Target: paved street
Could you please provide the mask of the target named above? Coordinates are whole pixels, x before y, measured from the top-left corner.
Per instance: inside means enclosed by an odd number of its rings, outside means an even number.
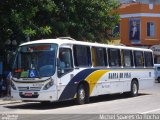
[[[150,89],[146,90],[139,91],[140,95],[136,97],[133,98],[123,94],[109,95],[107,95],[96,97],[91,98],[91,100],[90,104],[80,105],[76,105],[74,101],[68,101],[64,102],[52,103],[47,105],[43,105],[39,103],[33,102],[25,103],[21,102],[21,103],[6,104],[0,105],[0,112],[2,115],[9,114],[33,114],[31,115],[20,116],[27,119],[33,117],[35,120],[44,119],[46,115],[48,119],[54,118],[52,114],[76,114],[76,115],[73,116],[77,119],[81,115],[77,115],[80,114],[125,114],[154,114],[160,114],[160,83],[156,83],[154,87]],[[61,115],[63,116],[67,116],[68,119],[70,119],[71,115]],[[98,119],[98,115],[93,118]],[[55,115],[54,116],[55,117],[56,117],[60,116]],[[91,117],[88,115],[88,119]]]

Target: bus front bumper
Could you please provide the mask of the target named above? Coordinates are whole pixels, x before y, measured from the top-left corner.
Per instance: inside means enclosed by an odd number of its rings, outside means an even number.
[[[11,97],[15,100],[30,101],[49,101],[54,102],[52,101],[57,101],[57,92],[55,91],[12,91],[11,93]]]

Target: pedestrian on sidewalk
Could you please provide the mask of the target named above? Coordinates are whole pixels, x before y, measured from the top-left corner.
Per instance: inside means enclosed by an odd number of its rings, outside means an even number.
[[[11,93],[10,88],[11,90],[11,72],[9,72],[6,78],[6,87],[7,93],[7,97],[10,97]]]
[[[7,92],[7,91],[6,87],[7,89],[6,85],[6,81],[3,75],[0,76],[1,82],[1,97],[2,97],[6,96]]]
[[[10,97],[10,81],[11,77],[11,73],[8,69],[8,71],[5,71],[3,75],[4,82],[5,86],[5,91],[4,92],[6,97]]]
[[[2,76],[2,92],[3,96],[2,97],[6,96],[7,94],[7,85],[6,80],[4,76]]]
[[[3,97],[3,81],[4,83],[2,75],[0,75],[0,97]]]

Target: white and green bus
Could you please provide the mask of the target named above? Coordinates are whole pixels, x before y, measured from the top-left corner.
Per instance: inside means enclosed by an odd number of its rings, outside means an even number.
[[[95,43],[77,41],[71,38],[65,37],[54,39],[47,39],[34,41],[21,44],[18,49],[15,59],[13,67],[11,82],[11,95],[14,99],[26,101],[38,101],[43,102],[48,101],[52,102],[57,101],[62,101],[72,99],[76,99],[79,104],[83,104],[89,102],[89,97],[96,96],[105,94],[122,93],[127,92],[134,96],[138,96],[138,90],[148,88],[153,86],[154,82],[154,73],[153,54],[151,50],[147,49],[138,48],[122,46],[118,46]]]

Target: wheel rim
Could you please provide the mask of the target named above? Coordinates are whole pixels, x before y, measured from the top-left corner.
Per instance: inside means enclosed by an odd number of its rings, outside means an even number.
[[[80,101],[84,101],[85,97],[85,93],[84,89],[81,88],[79,91],[79,97]]]
[[[137,86],[134,82],[133,87],[133,93],[136,94],[137,94]]]

